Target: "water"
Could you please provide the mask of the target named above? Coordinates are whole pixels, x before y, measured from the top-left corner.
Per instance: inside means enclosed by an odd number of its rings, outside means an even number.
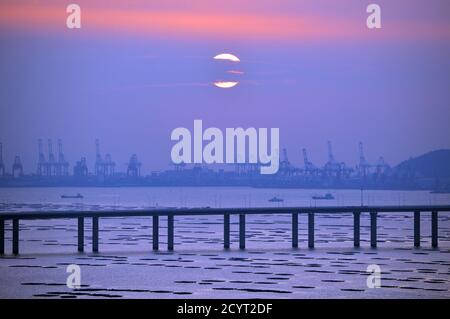
[[[231,217],[231,250],[223,250],[223,218],[219,216],[175,216],[175,252],[167,252],[167,219],[160,218],[160,252],[152,251],[152,218],[100,218],[100,253],[91,253],[91,220],[86,218],[85,231],[85,254],[77,253],[77,221],[68,219],[54,220],[20,221],[20,256],[11,256],[11,223],[7,221],[5,242],[6,254],[0,258],[0,298],[269,298],[450,298],[450,214],[439,213],[439,249],[430,249],[430,213],[421,213],[422,249],[413,249],[412,213],[379,214],[378,227],[378,249],[370,249],[369,214],[361,215],[361,248],[353,248],[353,222],[351,214],[321,214],[316,217],[316,249],[307,249],[307,219],[305,215],[299,215],[299,249],[291,248],[291,215],[247,215],[246,248],[245,252],[238,249],[239,228],[237,216]],[[167,188],[0,188],[0,209],[4,211],[69,209],[140,208],[159,206],[176,207],[243,207],[353,205],[361,205],[361,192],[357,190],[319,190],[172,187]],[[423,191],[363,191],[363,202],[368,205],[450,204],[450,194],[433,194]],[[82,288],[72,290],[66,286],[66,267],[71,264],[80,265],[82,273]],[[381,288],[371,289],[367,287],[367,267],[374,264],[379,265],[382,271]],[[313,201],[310,196],[330,191],[335,196],[335,200]],[[84,199],[61,199],[60,194],[84,194]],[[274,196],[285,199],[283,203],[267,202]]]
[[[140,208],[159,206],[172,207],[266,207],[289,206],[305,206],[309,207],[320,206],[359,205],[394,205],[423,204],[427,205],[450,204],[450,194],[432,194],[427,191],[404,191],[364,190],[361,195],[361,190],[331,190],[287,189],[277,189],[238,187],[161,187],[83,188],[70,187],[66,188],[0,188],[0,203],[4,203],[3,210],[11,204],[39,204],[44,206],[51,205],[66,207],[74,205],[81,206],[121,207]],[[335,200],[313,200],[312,196],[316,194],[320,195],[330,191],[334,196]],[[61,194],[74,195],[79,193],[83,195],[84,199],[62,199]],[[275,196],[284,200],[280,203],[272,203],[267,201]]]

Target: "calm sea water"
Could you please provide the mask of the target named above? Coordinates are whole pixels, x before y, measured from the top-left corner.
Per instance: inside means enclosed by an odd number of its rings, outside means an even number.
[[[421,214],[422,249],[413,249],[413,221],[411,213],[397,214],[379,213],[378,230],[378,249],[370,249],[369,214],[363,214],[361,221],[361,248],[353,248],[353,214],[321,214],[316,217],[315,249],[308,249],[307,216],[299,216],[299,249],[291,248],[291,218],[289,214],[247,216],[246,250],[239,250],[239,231],[238,216],[231,217],[231,249],[223,250],[223,216],[176,216],[175,221],[175,251],[167,251],[167,219],[163,217],[160,222],[160,251],[152,251],[152,223],[149,217],[125,218],[101,218],[100,223],[100,253],[91,253],[91,219],[86,219],[85,254],[77,253],[77,221],[72,219],[54,220],[20,221],[20,256],[12,256],[11,222],[6,222],[5,255],[0,257],[0,298],[258,298],[450,298],[450,215],[439,214],[439,249],[431,249],[430,235],[431,229],[430,212]],[[361,205],[361,192],[357,190],[306,190],[282,189],[170,187],[161,188],[0,188],[0,210],[45,210],[121,208],[140,208],[152,206],[189,207],[257,207],[270,206]],[[425,191],[364,191],[362,195],[364,205],[450,204],[450,194],[431,194]],[[72,264],[79,264],[82,274],[82,288],[73,290],[66,286],[67,274],[66,267]],[[367,285],[367,267],[374,264],[380,265],[382,273],[381,289],[370,289]],[[334,200],[313,201],[311,196],[330,192],[335,196]],[[81,193],[84,199],[61,199],[62,194],[72,195]],[[274,196],[284,199],[282,203],[267,202]]]
[[[81,188],[72,187],[68,188],[0,188],[0,203],[7,204],[21,204],[62,205],[66,206],[75,205],[96,205],[110,207],[129,207],[140,208],[157,206],[180,207],[248,207],[293,206],[358,205],[397,205],[420,204],[450,204],[450,194],[432,194],[427,191],[397,191],[375,190],[332,190],[288,189],[263,189],[244,187],[134,187],[112,188]],[[313,200],[312,195],[322,195],[328,192],[333,193],[335,200]],[[60,195],[74,195],[80,193],[85,198],[79,199],[62,199]],[[272,203],[267,200],[274,197],[282,198],[285,201],[278,203]]]

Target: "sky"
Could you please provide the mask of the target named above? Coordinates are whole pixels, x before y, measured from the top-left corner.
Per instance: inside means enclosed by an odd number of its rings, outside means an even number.
[[[143,162],[143,173],[170,168],[171,130],[180,127],[193,128],[193,120],[202,119],[204,127],[253,127],[280,128],[280,145],[287,148],[290,161],[302,166],[301,148],[307,148],[311,162],[322,166],[327,159],[326,142],[332,140],[335,158],[354,166],[358,160],[358,142],[363,141],[367,160],[373,163],[382,155],[391,164],[437,149],[450,148],[450,19],[450,2],[446,0],[401,0],[393,1],[371,0],[277,0],[241,1],[194,0],[66,1],[1,0],[0,8],[0,140],[3,144],[3,157],[9,170],[15,155],[20,155],[27,173],[35,172],[37,160],[37,139],[63,139],[65,156],[72,165],[84,155],[92,171],[95,158],[95,138],[100,139],[102,154],[110,153],[119,171],[125,171],[127,162],[133,153]],[[66,5],[75,2],[81,7],[81,29],[67,29],[66,24]],[[382,29],[368,30],[366,6],[375,2],[381,7]],[[241,61],[233,64],[214,60],[213,56],[224,52],[234,53]],[[219,89],[212,84],[219,79],[236,80],[240,84],[230,89]]]

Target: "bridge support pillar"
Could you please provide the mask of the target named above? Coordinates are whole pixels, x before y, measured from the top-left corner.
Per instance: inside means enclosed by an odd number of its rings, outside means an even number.
[[[93,217],[92,218],[92,251],[94,252],[98,252],[99,238],[99,217],[95,216]]]
[[[78,217],[78,252],[83,252],[84,250],[84,218],[82,217]]]
[[[2,255],[4,254],[4,250],[5,234],[5,221],[2,219],[0,219],[0,255]]]
[[[229,249],[230,247],[230,215],[228,214],[224,214],[224,249]]]
[[[308,213],[308,247],[310,248],[314,248],[314,213]]]
[[[354,233],[354,247],[360,247],[360,212],[354,212],[353,215],[353,219],[354,223],[353,227]]]
[[[14,255],[18,255],[19,253],[19,219],[13,219],[13,238],[12,247],[12,251]]]
[[[297,248],[298,246],[298,213],[296,212],[297,213],[292,213],[292,246],[293,248]]]
[[[377,247],[377,212],[370,212],[370,227],[371,229],[370,234],[371,234],[370,239],[372,249]]]
[[[431,214],[431,226],[432,242],[432,246],[433,248],[437,248],[438,246],[438,213],[437,211],[433,211]]]
[[[245,231],[246,215],[244,214],[240,214],[239,217],[239,245],[240,249],[245,249]]]
[[[152,242],[153,250],[158,250],[159,248],[159,217],[158,215],[154,215],[153,217],[152,236]]]
[[[420,247],[420,211],[415,211],[414,214],[414,247]]]
[[[168,249],[169,251],[173,251],[174,247],[174,215],[170,214],[169,216],[168,214],[167,224],[167,228],[168,228],[167,232],[168,240]]]

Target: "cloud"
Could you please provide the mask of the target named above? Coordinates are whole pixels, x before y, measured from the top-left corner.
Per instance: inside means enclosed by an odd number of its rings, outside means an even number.
[[[122,86],[122,88],[127,89],[138,89],[157,88],[166,88],[187,87],[205,87],[213,85],[211,84],[213,83],[201,82],[186,82],[184,83],[160,83],[148,84],[138,85],[126,86]]]
[[[385,20],[381,30],[368,30],[365,25],[365,12],[358,18],[338,14],[334,15],[320,15],[316,13],[289,13],[276,11],[272,13],[258,11],[252,12],[248,10],[240,11],[211,11],[187,9],[180,5],[170,9],[166,7],[162,8],[139,10],[136,5],[120,9],[111,6],[99,7],[88,6],[82,7],[82,31],[91,34],[109,32],[113,35],[120,33],[135,35],[147,35],[159,37],[196,38],[207,38],[218,39],[229,38],[239,40],[249,39],[267,41],[292,41],[313,40],[317,41],[338,40],[385,39],[450,39],[450,29],[448,23],[442,22],[418,21],[401,19],[397,20]],[[6,25],[28,29],[41,29],[67,32],[65,25],[66,14],[64,5],[60,4],[13,3],[7,2],[0,5],[0,25]]]

